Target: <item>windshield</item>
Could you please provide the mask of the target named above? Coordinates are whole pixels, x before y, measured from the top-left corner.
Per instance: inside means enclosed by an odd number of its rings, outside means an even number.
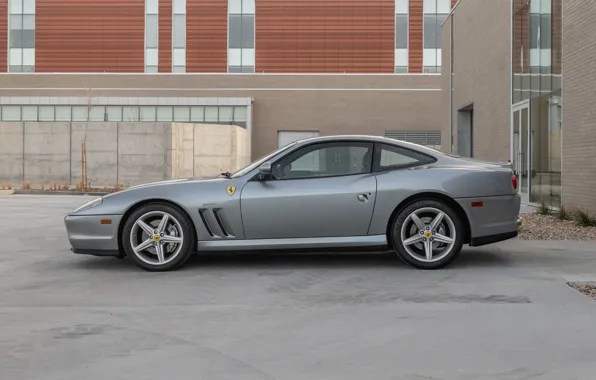
[[[240,177],[248,173],[256,168],[271,158],[280,153],[290,148],[296,144],[296,141],[289,144],[270,153],[264,156],[253,162],[244,168],[236,172],[229,177],[234,178]]]

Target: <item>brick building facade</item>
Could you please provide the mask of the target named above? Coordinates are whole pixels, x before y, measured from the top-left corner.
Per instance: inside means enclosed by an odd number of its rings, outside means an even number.
[[[78,0],[0,0],[0,100],[0,121],[50,121],[52,114],[55,121],[79,120],[86,111],[63,104],[68,97],[93,97],[97,109],[89,119],[100,121],[204,121],[241,124],[251,128],[254,157],[261,156],[294,136],[357,133],[398,136],[416,142],[438,147],[440,143],[440,117],[441,25],[456,0],[349,0],[327,1],[303,0]],[[197,104],[192,110],[185,106],[200,98],[220,98],[217,118],[208,104]],[[234,110],[226,105],[227,99],[252,99],[250,110]],[[47,104],[46,96],[60,100],[60,104]],[[146,104],[135,109],[122,107],[140,103]],[[230,112],[239,114],[238,121]]]

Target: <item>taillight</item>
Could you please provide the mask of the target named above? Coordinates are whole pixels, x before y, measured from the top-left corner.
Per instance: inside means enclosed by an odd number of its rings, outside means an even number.
[[[512,175],[511,179],[514,190],[518,189],[517,188],[517,179],[515,175]]]

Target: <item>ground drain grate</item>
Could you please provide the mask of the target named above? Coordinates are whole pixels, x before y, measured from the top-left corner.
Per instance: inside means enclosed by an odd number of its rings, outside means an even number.
[[[569,282],[566,284],[578,291],[594,299],[596,299],[596,282]]]

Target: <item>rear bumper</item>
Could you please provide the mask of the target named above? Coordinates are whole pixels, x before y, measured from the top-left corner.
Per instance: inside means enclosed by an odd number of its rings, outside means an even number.
[[[67,215],[64,220],[69,241],[72,248],[71,249],[74,253],[101,256],[119,256],[118,233],[118,227],[123,215],[83,215],[85,216]],[[102,220],[111,220],[110,224],[102,224]]]
[[[517,236],[518,232],[518,218],[521,205],[521,198],[518,193],[512,195],[508,195],[492,197],[467,198],[457,199],[457,201],[466,213],[469,219],[471,232],[470,241],[470,246],[477,246],[489,244],[513,238]]]
[[[518,235],[518,230],[510,232],[504,233],[473,238],[471,238],[469,245],[472,247],[476,247],[490,244],[514,238]]]

